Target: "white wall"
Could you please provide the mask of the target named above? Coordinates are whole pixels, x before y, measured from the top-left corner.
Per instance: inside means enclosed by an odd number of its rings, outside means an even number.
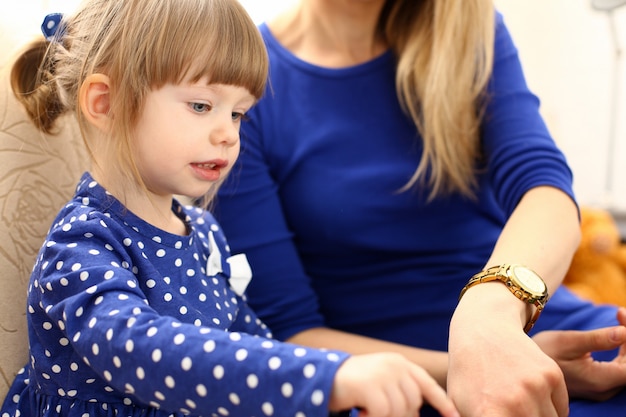
[[[581,203],[602,206],[626,212],[626,61],[626,52],[619,63],[622,82],[618,89],[616,140],[613,152],[609,155],[609,139],[611,135],[611,98],[613,89],[614,53],[607,16],[592,9],[588,0],[495,0],[495,4],[503,14],[519,50],[530,87],[542,99],[542,112],[553,135],[565,153],[574,171],[576,193]],[[11,6],[3,3],[0,19],[0,66],[8,59],[6,46],[21,44],[38,31],[43,16],[50,11],[70,11],[80,0],[23,0],[18,2],[11,1]],[[295,0],[240,0],[258,24]],[[626,5],[614,14],[619,40],[626,50]],[[607,160],[613,164],[613,170],[607,174]],[[612,190],[607,190],[607,178],[611,178]]]
[[[622,81],[618,89],[617,117],[614,151],[609,155],[612,92],[615,88],[613,81],[615,54],[607,15],[592,9],[589,0],[495,0],[496,5],[503,14],[520,52],[529,85],[542,101],[542,112],[554,137],[566,154],[574,172],[576,193],[581,203],[607,207],[620,211],[626,211],[626,64],[624,55],[619,61],[619,75]],[[626,48],[626,5],[614,13],[619,42]],[[607,162],[612,163],[611,177],[612,189],[607,191]]]

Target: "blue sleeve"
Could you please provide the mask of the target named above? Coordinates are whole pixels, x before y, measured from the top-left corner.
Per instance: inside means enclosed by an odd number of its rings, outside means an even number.
[[[52,232],[43,262],[37,265],[45,272],[33,284],[31,291],[39,292],[40,304],[47,316],[30,328],[43,340],[49,338],[53,322],[64,332],[63,345],[71,344],[72,349],[89,367],[117,391],[127,393],[140,404],[155,405],[166,410],[190,410],[217,414],[220,406],[235,406],[239,415],[259,415],[265,404],[272,404],[278,410],[295,412],[299,409],[308,415],[326,415],[334,373],[346,357],[343,353],[317,351],[246,334],[183,322],[171,316],[161,314],[147,302],[147,297],[137,276],[131,268],[124,267],[132,264],[124,245],[115,235],[106,233],[117,226],[104,215],[75,223],[70,227]],[[279,388],[288,383],[294,388],[291,397],[284,395]],[[307,365],[315,370],[309,378],[302,371]],[[68,242],[79,242],[75,249],[67,250]],[[240,396],[241,402],[232,403],[233,392]],[[250,310],[243,309],[240,316],[255,317],[245,313]],[[244,394],[252,391],[255,394],[243,399]],[[317,394],[318,401],[310,401]]]
[[[528,88],[516,48],[500,14],[497,14],[493,73],[487,91],[487,105],[482,130],[482,144],[490,180],[495,191],[496,199],[507,215],[510,215],[525,192],[534,187],[544,185],[553,186],[565,192],[574,200],[572,185],[572,173],[563,154],[557,147],[540,114],[539,108],[540,104],[539,100]]]
[[[284,340],[304,330],[325,325],[318,309],[317,297],[305,272],[293,240],[293,235],[284,216],[277,184],[272,175],[272,168],[265,157],[263,147],[263,135],[271,131],[272,114],[282,113],[269,111],[263,114],[263,109],[273,106],[271,95],[269,91],[261,102],[248,113],[250,120],[242,125],[241,132],[242,151],[231,175],[220,189],[214,211],[215,215],[228,237],[233,253],[245,253],[251,263],[253,278],[247,290],[251,306],[268,326],[277,340]],[[221,210],[220,200],[227,200],[227,210]]]

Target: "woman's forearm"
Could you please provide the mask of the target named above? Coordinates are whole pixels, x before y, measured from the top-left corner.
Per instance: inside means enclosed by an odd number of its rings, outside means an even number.
[[[312,328],[299,333],[286,340],[289,342],[317,348],[325,348],[341,350],[353,354],[360,354],[380,352],[394,352],[402,354],[408,359],[424,368],[441,386],[445,388],[448,361],[446,352],[421,349],[413,347],[349,333],[328,328]]]
[[[544,279],[551,294],[559,286],[568,269],[573,255],[580,241],[580,232],[577,207],[570,197],[561,191],[551,187],[544,186],[535,188],[526,193],[511,216],[504,228],[499,238],[492,254],[486,266],[498,265],[505,263],[522,263],[534,270]]]

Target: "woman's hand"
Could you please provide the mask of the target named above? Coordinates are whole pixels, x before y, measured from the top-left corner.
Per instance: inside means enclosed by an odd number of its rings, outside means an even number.
[[[618,393],[626,384],[626,308],[619,308],[617,315],[620,326],[611,327],[588,331],[547,331],[539,333],[532,338],[544,352],[557,362],[564,374],[570,396],[580,398],[595,400],[606,400]],[[594,360],[590,352],[615,349],[619,347],[619,353],[611,362],[602,362]]]
[[[425,401],[440,412],[443,417],[460,417],[455,407],[444,391],[432,377],[422,368],[414,364],[398,353],[375,353],[351,356],[341,365],[336,374],[329,405],[331,411],[339,411],[354,408],[361,408],[359,416],[370,417],[414,417],[419,415],[419,410]]]
[[[511,308],[511,295],[501,283],[486,283],[468,291],[459,304],[451,321],[449,349],[448,393],[463,417],[567,417],[569,412],[569,400],[564,377],[557,363],[542,351],[536,343],[523,332],[525,316]],[[501,295],[495,292],[502,288],[506,291]],[[493,303],[488,306],[487,298]]]

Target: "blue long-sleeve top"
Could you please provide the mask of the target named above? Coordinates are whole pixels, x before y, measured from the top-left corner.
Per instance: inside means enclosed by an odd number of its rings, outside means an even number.
[[[231,284],[234,261],[222,230],[211,214],[203,210],[182,206],[174,199],[172,210],[187,226],[189,234],[185,236],[171,234],[152,226],[133,214],[86,173],[82,178],[73,199],[59,213],[39,253],[29,286],[27,319],[30,343],[30,363],[10,388],[0,416],[140,416],[225,415],[232,416],[311,415],[324,416],[328,415],[328,401],[336,370],[347,356],[343,352],[309,349],[270,339],[271,334]]]
[[[553,140],[539,112],[539,100],[527,87],[515,45],[499,13],[496,24],[494,68],[487,90],[487,107],[481,127],[480,142],[484,165],[480,167],[476,200],[453,194],[427,202],[428,190],[419,187],[399,193],[415,171],[421,154],[421,138],[411,120],[403,112],[395,92],[395,59],[390,51],[364,64],[338,69],[324,68],[302,61],[279,44],[265,24],[259,26],[270,55],[270,85],[264,98],[249,113],[250,121],[242,126],[242,151],[236,166],[219,194],[214,213],[226,231],[232,248],[247,254],[255,277],[248,291],[250,303],[280,340],[304,330],[324,326],[423,348],[447,350],[449,323],[461,289],[471,276],[483,268],[506,221],[522,197],[531,188],[544,185],[556,187],[574,199],[571,172],[566,159]],[[613,308],[603,315],[561,289],[552,298],[535,329],[593,327],[597,318],[615,324]],[[573,314],[573,308],[585,313]]]

